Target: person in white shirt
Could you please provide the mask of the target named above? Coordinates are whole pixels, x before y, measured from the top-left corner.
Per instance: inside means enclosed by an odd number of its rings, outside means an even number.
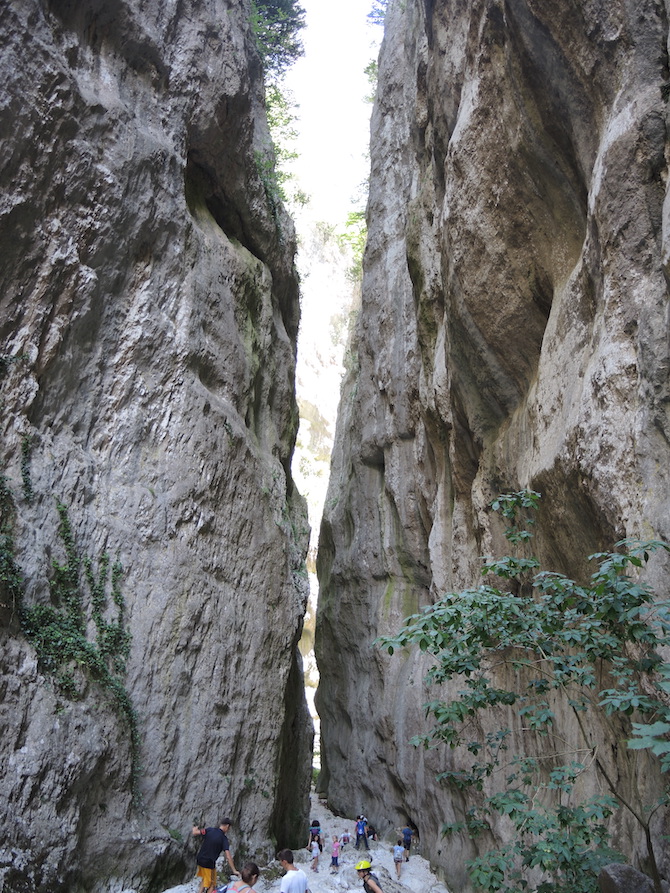
[[[312,842],[311,850],[312,860],[312,870],[318,872],[318,862],[320,853],[319,840],[315,838]]]
[[[393,853],[393,858],[396,870],[397,878],[400,879],[401,875],[401,868],[405,858],[405,852],[403,839],[399,838],[396,845],[394,845],[392,849]]]
[[[283,849],[277,855],[277,859],[286,873],[281,881],[280,893],[309,893],[307,877],[303,871],[295,867],[293,852],[289,849]]]

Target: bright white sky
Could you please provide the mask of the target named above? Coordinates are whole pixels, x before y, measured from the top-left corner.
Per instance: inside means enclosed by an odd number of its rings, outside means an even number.
[[[288,70],[283,86],[297,104],[298,158],[291,167],[300,188],[311,197],[306,209],[292,208],[299,244],[297,263],[301,278],[301,322],[298,342],[297,391],[299,400],[318,407],[333,442],[343,367],[344,341],[333,337],[332,321],[341,322],[351,310],[355,290],[346,273],[352,258],[341,250],[335,240],[324,241],[316,223],[327,223],[343,232],[349,212],[365,208],[366,194],[361,185],[369,175],[369,122],[372,104],[365,99],[372,89],[364,70],[377,55],[383,29],[367,22],[373,0],[299,0],[306,11],[306,28],[300,33],[306,54]],[[314,457],[310,445],[310,422],[303,417],[292,470],[299,489],[307,497],[314,546],[316,542],[328,483],[327,468]]]
[[[368,176],[369,119],[372,105],[364,100],[371,90],[364,68],[377,56],[383,29],[368,23],[367,16],[373,0],[300,0],[306,12],[307,27],[301,32],[306,55],[295,63],[286,76],[286,86],[293,94],[298,107],[300,137],[296,149],[301,157],[294,167],[302,188],[311,198],[310,209],[317,219],[337,224],[345,222],[361,182]]]

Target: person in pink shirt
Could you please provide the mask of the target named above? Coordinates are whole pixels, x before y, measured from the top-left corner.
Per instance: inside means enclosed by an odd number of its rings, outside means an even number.
[[[332,840],[331,859],[331,869],[335,874],[338,870],[339,864],[339,856],[341,844],[337,836],[338,835],[334,835]]]

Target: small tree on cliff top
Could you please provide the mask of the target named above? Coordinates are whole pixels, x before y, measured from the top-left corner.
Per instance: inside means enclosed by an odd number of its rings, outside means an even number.
[[[303,55],[303,46],[299,36],[300,32],[305,27],[305,11],[297,0],[252,0],[252,23],[259,52],[263,63],[266,81],[275,83],[295,61]]]
[[[297,138],[295,104],[292,94],[283,87],[283,78],[286,72],[305,52],[299,35],[305,24],[305,11],[297,0],[251,0],[251,23],[257,47],[263,65],[266,111],[273,146],[267,151],[257,153],[257,165],[274,217],[279,201],[300,207],[308,201],[308,196],[295,184],[295,175],[291,169],[291,163],[298,157],[295,148],[295,142]]]
[[[474,837],[489,830],[492,816],[507,817],[514,829],[511,843],[469,862],[468,868],[475,887],[488,891],[534,890],[539,893],[593,893],[599,867],[616,856],[608,847],[607,818],[618,808],[629,810],[644,831],[651,871],[657,893],[662,889],[649,826],[655,813],[669,802],[666,791],[653,806],[641,807],[624,792],[600,751],[593,730],[613,714],[625,723],[636,717],[628,750],[648,749],[660,757],[662,770],[670,769],[670,667],[659,657],[659,649],[670,644],[670,603],[654,601],[654,595],[636,576],[653,550],[670,548],[662,542],[632,543],[618,543],[619,551],[591,556],[599,566],[585,587],[558,573],[539,572],[539,563],[534,557],[507,557],[484,564],[483,573],[502,582],[448,595],[409,620],[397,635],[379,640],[390,653],[413,644],[436,657],[427,679],[430,684],[457,683],[459,690],[448,700],[434,700],[425,706],[436,723],[430,734],[412,740],[415,744],[461,746],[470,756],[464,769],[444,772],[437,778],[470,801],[460,823],[442,826],[445,834],[463,831]],[[508,522],[506,538],[524,552],[540,494],[523,491],[498,498],[492,505]],[[584,801],[577,798],[575,788],[581,775],[596,771],[609,793]],[[511,724],[478,738],[474,732],[476,717],[490,725],[504,707]],[[573,712],[572,730],[558,725],[558,707]],[[514,687],[497,687],[503,678],[514,678]]]

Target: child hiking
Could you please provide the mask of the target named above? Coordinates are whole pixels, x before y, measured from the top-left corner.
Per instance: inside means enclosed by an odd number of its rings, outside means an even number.
[[[339,864],[340,842],[337,836],[338,835],[334,835],[332,840],[331,857],[331,870],[335,874],[338,870]]]
[[[397,877],[399,880],[401,876],[401,869],[403,862],[405,859],[405,849],[403,839],[399,838],[392,849],[393,853],[393,859],[395,866]]]

